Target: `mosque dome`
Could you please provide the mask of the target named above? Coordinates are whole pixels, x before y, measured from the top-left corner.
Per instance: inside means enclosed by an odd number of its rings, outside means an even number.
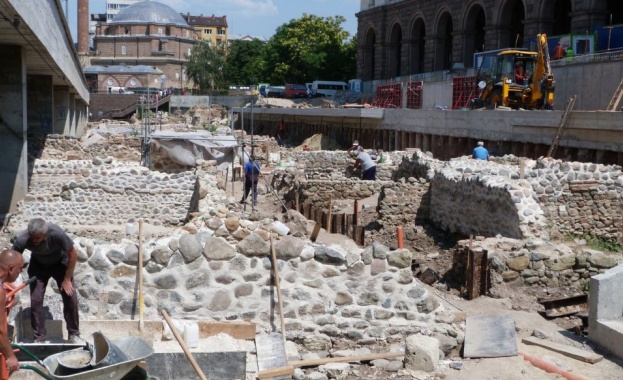
[[[188,27],[187,22],[183,19],[181,15],[172,8],[162,3],[154,1],[143,1],[134,4],[120,11],[113,19],[110,23],[113,24],[173,24],[177,26]]]

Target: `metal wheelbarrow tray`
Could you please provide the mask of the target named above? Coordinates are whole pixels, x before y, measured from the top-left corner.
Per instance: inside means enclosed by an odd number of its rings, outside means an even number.
[[[33,370],[43,377],[49,380],[58,380],[62,379],[73,380],[120,380],[142,361],[154,353],[154,349],[139,337],[129,336],[112,341],[127,355],[128,360],[107,366],[90,369],[77,373],[69,375],[63,375],[59,363],[58,358],[74,351],[83,351],[85,348],[80,348],[63,352],[49,356],[41,361],[22,347],[14,345],[36,361],[46,369],[48,374],[36,367],[27,365],[21,367],[21,368]]]

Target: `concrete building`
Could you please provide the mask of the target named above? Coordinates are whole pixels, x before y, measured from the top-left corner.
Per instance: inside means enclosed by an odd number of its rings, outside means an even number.
[[[614,0],[581,1],[563,0],[483,0],[479,1],[465,0],[450,0],[443,2],[432,0],[361,0],[361,10],[358,14],[358,52],[357,77],[368,81],[450,69],[454,67],[471,67],[473,54],[477,52],[517,46],[521,47],[528,38],[533,38],[539,33],[558,35],[574,32],[585,32],[593,27],[602,26],[610,22],[615,24],[623,22],[623,2]]]
[[[0,50],[2,51],[0,85],[2,95],[0,99],[0,149],[2,156],[0,167],[0,220],[7,214],[14,211],[17,203],[27,194],[29,182],[29,159],[40,154],[40,147],[36,143],[49,134],[59,134],[76,137],[81,135],[87,123],[89,96],[85,79],[82,73],[61,2],[57,0],[25,1],[16,0],[0,0]]]
[[[228,36],[228,26],[226,16],[219,17],[214,15],[210,16],[193,16],[188,13],[185,15],[182,14],[182,18],[199,33],[200,38],[205,41],[207,41],[210,46],[221,47],[227,46]]]
[[[159,70],[165,75],[163,83],[160,78],[150,79],[147,83],[144,78],[139,77],[129,78],[126,87],[150,87],[165,88],[170,87],[177,88],[192,87],[192,84],[187,82],[185,67],[193,47],[197,44],[199,36],[195,29],[185,22],[181,15],[167,5],[154,1],[139,2],[120,11],[112,21],[98,25],[94,39],[94,47],[97,53],[91,59],[91,66],[114,66],[118,65],[135,66],[148,66]],[[119,83],[117,79],[109,75],[99,75],[97,89],[106,89],[112,83]]]

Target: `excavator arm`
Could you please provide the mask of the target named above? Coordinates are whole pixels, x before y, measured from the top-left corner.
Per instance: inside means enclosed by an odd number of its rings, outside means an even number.
[[[553,108],[555,82],[551,68],[551,64],[547,39],[547,34],[537,34],[537,59],[532,79],[532,99],[533,103],[541,102],[544,108]]]

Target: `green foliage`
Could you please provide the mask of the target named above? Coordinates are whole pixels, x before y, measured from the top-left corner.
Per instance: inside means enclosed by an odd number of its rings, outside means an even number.
[[[585,237],[587,244],[590,248],[606,252],[621,252],[621,242],[593,235],[589,235]]]
[[[264,54],[266,47],[265,43],[256,39],[251,41],[244,41],[240,40],[232,42],[227,51],[223,72],[227,82],[232,85],[253,85],[261,81],[264,75],[265,67]]]
[[[304,14],[301,18],[292,20],[276,29],[275,35],[266,43],[260,40],[244,41],[232,41],[230,46],[224,50],[212,48],[207,43],[202,43],[194,48],[190,57],[186,71],[189,79],[194,82],[200,93],[213,93],[227,89],[229,85],[253,85],[259,82],[269,82],[275,85],[290,83],[306,83],[315,80],[348,80],[356,76],[357,39],[344,30],[342,25],[345,21],[344,16],[322,17]]]
[[[193,81],[199,92],[204,93],[210,90],[220,90],[226,88],[226,83],[224,79],[223,70],[225,59],[225,55],[223,49],[211,47],[208,43],[201,42],[193,48],[192,53],[189,58],[187,55],[188,61],[186,71],[189,81]]]
[[[622,252],[622,246],[621,242],[613,239],[606,238],[592,234],[584,234],[578,235],[568,234],[565,236],[565,240],[571,242],[577,239],[581,239],[586,241],[586,244],[589,248],[605,252]]]
[[[209,132],[213,133],[217,131],[218,127],[215,125],[210,125],[208,129]]]
[[[341,26],[345,21],[344,16],[322,17],[314,15],[303,14],[302,18],[292,20],[288,23],[278,27],[275,34],[268,43],[266,54],[266,66],[270,74],[269,78],[271,83],[305,83],[316,79],[329,80],[347,80],[353,77],[356,72],[349,70],[355,68],[355,56],[350,45],[346,41],[350,35]]]

